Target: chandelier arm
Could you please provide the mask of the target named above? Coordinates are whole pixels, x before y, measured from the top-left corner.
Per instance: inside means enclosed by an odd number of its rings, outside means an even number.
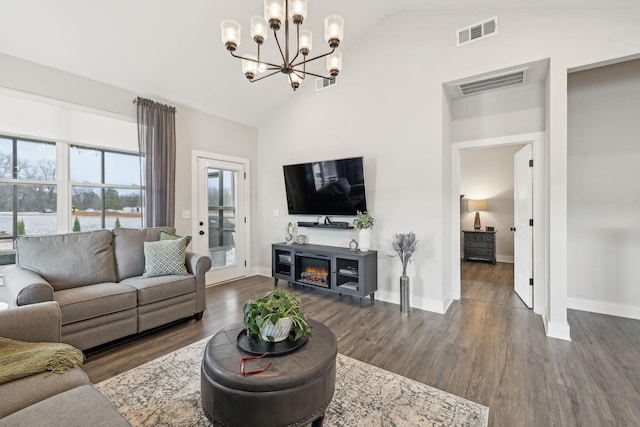
[[[297,67],[301,65],[305,64],[330,55],[335,52],[335,48],[332,49],[332,50],[326,53],[309,59],[305,59],[305,60],[295,64],[292,64],[292,67]]]
[[[304,72],[305,75],[308,75],[324,79],[333,80],[331,81],[335,80],[335,77],[331,76],[324,76],[317,74],[309,72]],[[299,73],[300,71],[298,70],[294,70],[297,71]],[[303,76],[302,78],[304,78]]]
[[[249,61],[258,63],[259,64],[264,64],[270,67],[274,67],[280,70],[281,66],[280,65],[274,64],[267,62],[250,58],[246,58],[235,54],[233,52],[229,51],[232,56],[236,58]]]
[[[293,58],[288,64],[288,65],[292,65],[298,57],[300,53],[300,34],[299,36],[300,28],[300,24],[296,24],[296,35],[297,45],[296,54]]]
[[[279,40],[277,36],[277,32],[278,31],[274,30],[274,37],[276,41],[278,48],[282,58],[283,62],[284,63],[288,65],[281,47]],[[288,44],[288,41],[287,42]]]
[[[250,80],[251,83],[253,83],[264,79],[274,75],[280,73],[280,68],[277,69],[277,70],[272,73],[266,75],[259,78]]]

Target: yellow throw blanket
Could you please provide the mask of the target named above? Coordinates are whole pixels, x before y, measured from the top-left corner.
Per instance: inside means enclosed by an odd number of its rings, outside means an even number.
[[[81,365],[84,360],[84,356],[81,351],[67,344],[57,343],[32,343],[12,340],[0,337],[0,384],[28,376],[47,371],[55,373],[61,373],[66,370]]]

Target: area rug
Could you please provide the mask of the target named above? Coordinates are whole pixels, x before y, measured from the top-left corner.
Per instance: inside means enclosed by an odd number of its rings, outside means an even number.
[[[338,354],[336,369],[336,385],[333,399],[326,412],[324,426],[339,427],[368,426],[487,426],[489,408],[443,391],[342,355]],[[134,427],[210,426],[200,404],[200,365],[208,337],[181,349],[95,385],[118,409]]]

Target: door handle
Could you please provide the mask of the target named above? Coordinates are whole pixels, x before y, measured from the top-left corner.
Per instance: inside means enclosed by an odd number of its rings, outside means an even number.
[[[200,221],[199,224],[201,226],[205,225],[204,224],[204,222]]]
[[[201,235],[204,235],[205,233],[205,232],[201,230],[200,232],[199,230],[199,234]]]
[[[516,230],[516,228],[515,227],[511,227],[510,230],[510,231],[515,232]]]

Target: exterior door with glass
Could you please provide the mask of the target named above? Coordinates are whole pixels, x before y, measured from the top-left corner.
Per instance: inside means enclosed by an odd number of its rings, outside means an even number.
[[[212,260],[212,269],[207,276],[207,283],[217,283],[241,277],[246,275],[245,246],[245,226],[246,222],[245,209],[245,164],[230,162],[198,157],[197,161],[198,173],[198,208],[195,219],[197,232],[194,237],[194,248],[197,253],[208,254]]]

